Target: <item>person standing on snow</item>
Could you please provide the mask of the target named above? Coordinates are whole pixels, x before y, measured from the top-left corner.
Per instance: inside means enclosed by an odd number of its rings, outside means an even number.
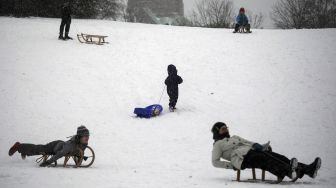
[[[62,10],[61,15],[62,13],[62,19],[60,27],[59,38],[59,40],[66,40],[71,39],[73,38],[69,37],[69,33],[71,22],[71,17],[72,11],[71,7],[69,3],[64,3],[63,7],[62,5]],[[63,34],[64,28],[65,26],[65,35],[63,38]]]
[[[53,157],[46,161],[40,164],[41,167],[45,167],[50,165],[56,161],[60,158],[65,156],[69,154],[74,154],[78,153],[79,148],[83,150],[83,152],[88,144],[90,133],[89,135],[89,131],[85,126],[81,126],[77,128],[77,134],[67,141],[66,142],[59,140],[51,142],[45,145],[38,145],[23,143],[16,142],[10,149],[8,153],[10,155],[8,156],[13,156],[15,152],[17,152],[21,153],[22,160],[26,158],[26,156],[43,155],[41,154],[53,155]]]
[[[177,70],[175,66],[171,64],[171,65],[168,66],[168,77],[166,78],[165,83],[167,86],[167,92],[170,99],[169,100],[169,109],[172,113],[176,109],[176,105],[178,98],[179,94],[179,90],[178,85],[182,83],[183,82],[182,78],[178,75],[177,74]]]
[[[238,136],[230,136],[228,129],[225,123],[219,122],[213,125],[212,130],[214,142],[212,154],[212,163],[214,167],[238,170],[242,170],[248,168],[256,168],[263,169],[273,174],[278,177],[278,182],[280,182],[287,176],[292,179],[302,178],[304,175],[308,175],[309,177],[314,178],[317,176],[317,173],[321,166],[321,160],[318,156],[314,162],[309,165],[297,162],[299,161],[295,158],[292,158],[291,160],[284,156],[274,152],[270,151],[270,142],[263,145],[253,142],[247,140]],[[225,161],[221,161],[221,158],[227,160]]]
[[[239,29],[240,26],[245,27],[248,33],[251,33],[250,28],[250,26],[248,18],[245,14],[245,10],[244,8],[240,8],[238,16],[236,18],[236,23],[234,33],[237,33]]]

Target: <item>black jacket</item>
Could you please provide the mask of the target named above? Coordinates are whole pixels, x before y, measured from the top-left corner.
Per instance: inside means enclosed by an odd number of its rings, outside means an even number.
[[[69,154],[72,155],[76,155],[78,152],[78,148],[82,149],[84,151],[87,145],[84,145],[79,143],[79,139],[77,136],[73,136],[71,139],[65,142],[60,142],[53,148],[55,155],[46,162],[52,163],[59,159],[60,158],[65,156]]]
[[[181,77],[177,75],[177,70],[175,66],[173,65],[169,65],[168,68],[168,76],[165,81],[166,86],[167,84],[167,89],[168,95],[173,96],[178,96],[178,84],[181,84],[183,81]]]
[[[62,20],[70,20],[71,18],[72,11],[70,6],[63,6],[62,9]]]

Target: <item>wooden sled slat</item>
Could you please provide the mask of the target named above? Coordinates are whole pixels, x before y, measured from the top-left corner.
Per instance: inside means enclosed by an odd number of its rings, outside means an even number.
[[[106,38],[109,36],[96,35],[88,34],[80,33],[82,34],[77,34],[77,39],[78,37],[79,42],[89,44],[93,44],[100,45],[107,44],[109,43],[105,41],[105,37]]]
[[[89,146],[87,146],[85,150],[86,150],[89,152],[89,156],[84,156],[84,152],[82,149],[78,148],[78,153],[74,154],[69,154],[65,156],[64,157],[63,167],[70,167],[79,168],[77,167],[83,168],[87,168],[91,166],[94,163],[95,159],[95,153],[93,149]],[[36,159],[37,164],[38,163],[47,161],[49,157],[53,156],[43,153],[41,153],[42,157]],[[74,165],[70,164],[70,166],[68,163],[71,158],[73,159],[74,163]],[[55,161],[53,167],[57,167],[57,161]],[[87,162],[84,162],[85,161]]]

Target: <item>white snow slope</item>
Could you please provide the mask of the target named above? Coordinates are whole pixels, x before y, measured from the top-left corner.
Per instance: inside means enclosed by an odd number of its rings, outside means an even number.
[[[80,32],[107,35],[110,44],[102,46],[82,44],[75,40],[66,42],[57,40],[60,20],[37,18],[21,19],[1,17],[0,22],[0,182],[0,188],[19,187],[42,187],[157,188],[173,188],[268,187],[335,187],[336,169],[336,130],[336,65],[335,61],[336,29],[312,30],[256,30],[251,34],[232,34],[232,30],[195,28],[137,24],[92,20],[72,20],[71,36]],[[302,162],[311,163],[317,155],[324,161],[316,180],[305,177],[294,184],[275,185],[240,183],[231,181],[235,178],[235,171],[215,168],[211,165],[212,137],[210,129],[216,121],[225,121],[230,128],[231,135],[238,135],[250,140],[262,143],[270,140],[274,151],[284,154],[289,157],[296,157]],[[64,168],[39,168],[33,156],[23,161],[18,153],[9,158],[8,149],[16,141],[41,144],[58,139],[66,140],[67,136],[75,134],[76,127],[85,124],[91,131],[90,145],[95,149],[97,157],[93,167],[86,169]],[[162,91],[167,73],[166,69],[168,64],[175,64],[184,81],[181,87],[177,113],[167,113],[168,96],[165,92],[161,103],[166,110],[160,117],[149,119],[134,118],[132,114],[135,107],[144,107],[158,102]],[[241,174],[244,179],[251,178],[250,169]],[[267,178],[276,179],[269,172]]]

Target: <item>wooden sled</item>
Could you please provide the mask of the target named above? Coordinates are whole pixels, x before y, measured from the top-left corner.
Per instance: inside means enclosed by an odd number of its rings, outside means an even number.
[[[81,43],[92,44],[100,45],[107,44],[109,43],[105,41],[105,37],[106,38],[109,36],[93,35],[89,34],[85,34],[81,33],[82,34],[77,34],[78,41]]]
[[[295,178],[290,181],[286,181],[280,180],[282,181],[276,180],[266,180],[265,176],[266,172],[265,170],[262,170],[261,177],[261,179],[257,179],[256,175],[256,171],[255,168],[252,168],[252,179],[242,180],[241,179],[241,170],[237,170],[237,173],[236,180],[232,180],[235,181],[239,182],[254,183],[258,183],[275,184],[282,184],[286,183],[288,184],[296,182],[298,179],[298,177]],[[269,147],[269,151],[272,151],[272,147],[270,145]]]
[[[93,163],[95,159],[95,155],[94,150],[90,147],[88,145],[84,151],[82,149],[78,148],[78,152],[75,154],[70,154],[65,156],[64,158],[63,167],[69,167],[71,166],[77,168],[77,167],[86,168],[90,167]],[[42,157],[38,158],[36,161],[37,163],[44,162],[48,160],[48,158],[52,157],[54,155],[42,154]],[[56,167],[57,167],[57,161],[51,166]],[[72,164],[70,164],[70,158],[72,158],[74,163]]]

